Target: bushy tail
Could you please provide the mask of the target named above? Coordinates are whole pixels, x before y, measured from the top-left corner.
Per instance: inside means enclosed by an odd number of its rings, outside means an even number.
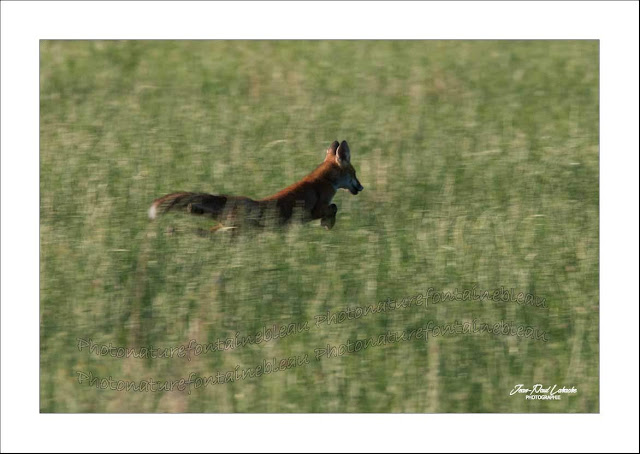
[[[201,215],[206,214],[216,218],[222,213],[227,202],[227,196],[206,194],[206,193],[181,192],[166,195],[155,200],[152,204],[148,213],[150,219],[155,219],[157,215],[172,210],[183,210],[188,213]]]

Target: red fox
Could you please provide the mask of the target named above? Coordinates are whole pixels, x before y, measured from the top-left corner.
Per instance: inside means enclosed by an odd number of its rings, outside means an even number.
[[[204,193],[182,192],[169,194],[155,200],[149,210],[149,219],[154,219],[160,213],[178,209],[193,214],[210,216],[226,226],[234,227],[241,223],[247,223],[258,226],[264,226],[265,216],[272,209],[279,224],[287,223],[293,217],[295,208],[301,209],[302,220],[306,222],[318,219],[326,229],[331,229],[335,224],[337,208],[331,201],[338,189],[343,188],[356,195],[364,189],[356,177],[356,172],[350,161],[350,151],[346,140],[341,143],[334,141],[327,150],[324,162],[300,181],[267,198],[256,200],[241,196],[213,195]]]

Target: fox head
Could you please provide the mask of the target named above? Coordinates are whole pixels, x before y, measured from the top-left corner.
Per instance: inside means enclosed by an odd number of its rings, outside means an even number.
[[[337,171],[333,182],[336,188],[336,189],[341,188],[349,190],[354,196],[364,189],[356,177],[356,172],[350,161],[350,151],[346,140],[341,143],[334,141],[327,150],[327,154],[326,161],[332,161],[336,166]]]

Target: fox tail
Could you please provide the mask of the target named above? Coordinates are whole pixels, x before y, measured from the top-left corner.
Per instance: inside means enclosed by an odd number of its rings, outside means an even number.
[[[222,213],[227,202],[227,196],[202,193],[184,192],[179,192],[166,195],[154,200],[148,211],[149,218],[153,220],[159,215],[171,210],[183,210],[188,213],[200,215],[206,214],[216,218]]]

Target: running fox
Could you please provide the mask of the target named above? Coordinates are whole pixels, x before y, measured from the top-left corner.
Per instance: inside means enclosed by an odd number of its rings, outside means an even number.
[[[295,213],[294,209],[299,207],[303,221],[321,220],[321,225],[330,230],[335,224],[337,208],[331,201],[338,189],[343,188],[356,195],[364,189],[356,177],[356,172],[350,161],[350,151],[346,140],[341,143],[334,141],[327,150],[324,162],[300,181],[267,198],[256,200],[241,196],[213,195],[204,193],[180,192],[166,195],[155,200],[149,210],[149,219],[154,219],[160,213],[178,209],[193,214],[210,216],[226,226],[234,227],[241,223],[246,223],[258,226],[264,226],[266,214],[270,211],[274,212],[278,223],[283,224],[289,221]]]

